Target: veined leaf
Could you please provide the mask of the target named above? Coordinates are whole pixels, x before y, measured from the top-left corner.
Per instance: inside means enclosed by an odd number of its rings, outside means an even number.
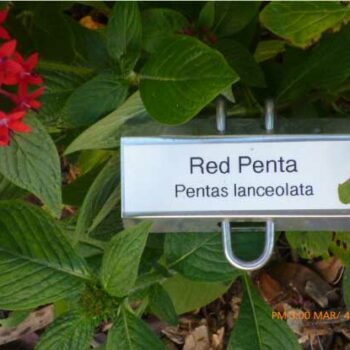
[[[83,282],[90,278],[85,261],[77,255],[57,224],[38,208],[19,201],[2,201],[0,207],[0,308],[12,310],[32,308],[61,299],[70,295],[82,286]]]
[[[80,135],[70,144],[65,153],[68,154],[79,150],[88,149],[106,149],[119,147],[120,141],[120,132],[118,131],[125,122],[132,118],[145,117],[147,113],[138,92],[136,92],[131,96],[118,108],[107,116],[96,123],[86,130]]]
[[[115,72],[110,71],[99,74],[76,89],[69,97],[64,108],[67,122],[71,125],[78,126],[89,125],[112,111],[116,108],[123,102],[127,95],[128,90],[128,86],[125,80],[121,79]]]
[[[137,2],[127,1],[123,2],[118,2],[114,5],[111,17],[110,17],[107,28],[107,48],[111,57],[118,61],[122,72],[126,73],[133,69],[140,54],[142,35],[141,18]]]
[[[207,29],[209,29],[213,26],[215,19],[215,2],[211,1],[209,1],[205,3],[205,4],[202,8],[199,14],[197,25],[199,27],[203,27]]]
[[[38,113],[38,118],[46,125],[56,125],[62,123],[67,117],[65,109],[64,111],[64,106],[67,100],[72,93],[77,88],[93,76],[94,72],[91,70],[86,68],[67,65],[55,62],[40,61],[38,65],[38,71],[45,79],[45,90],[43,95],[41,98],[42,105]]]
[[[167,278],[163,285],[164,289],[168,292],[176,311],[178,315],[195,310],[206,305],[207,305],[224,294],[228,289],[230,285],[222,282],[201,282],[190,280],[178,274],[170,278]]]
[[[13,199],[22,198],[27,192],[24,190],[16,186],[10,181],[0,174],[0,198],[1,200],[8,199]]]
[[[349,21],[350,17],[350,8],[337,1],[326,1],[322,2],[308,1],[292,1],[288,2],[272,1],[266,6],[260,14],[260,19],[263,25],[275,34],[284,38],[296,46],[304,48],[316,41],[319,40],[323,32],[327,30],[338,30],[341,25]]]
[[[231,39],[220,39],[217,44],[217,49],[223,54],[227,61],[239,76],[241,81],[246,84],[250,86],[259,87],[265,87],[265,79],[264,74],[262,70],[255,60],[253,56],[243,45],[236,41]]]
[[[101,271],[101,282],[106,291],[111,295],[118,297],[125,297],[134,285],[137,278],[140,260],[146,243],[149,231],[152,223],[148,222],[142,222],[139,224],[129,228],[117,234],[110,242],[109,246],[106,250],[103,259]]]
[[[74,350],[72,349],[86,350],[90,349],[90,343],[94,334],[95,328],[97,325],[97,321],[79,311],[74,311],[67,314],[65,314],[56,319],[53,324],[49,327],[41,337],[36,349],[39,350]]]
[[[257,15],[261,2],[259,1],[252,1],[248,2],[244,1],[219,1],[215,3],[215,20],[213,30],[219,37],[225,37],[230,36],[238,32],[247,26],[253,19]]]
[[[120,171],[119,156],[113,156],[108,162],[99,174],[89,189],[85,197],[79,213],[76,229],[76,239],[85,235],[87,235],[98,226],[107,215],[116,207],[119,197],[119,186],[120,178],[119,173]]]
[[[270,307],[264,302],[251,285],[246,275],[244,275],[245,287],[245,291],[241,305],[238,318],[231,335],[229,342],[228,350],[278,350],[282,349],[289,350],[302,350],[295,336],[284,321],[280,320],[272,319]]]
[[[350,75],[350,28],[346,27],[338,33],[327,36],[298,63],[292,62],[290,68],[281,83],[277,100],[286,101],[302,95],[314,88],[315,89],[331,89],[336,87],[346,80]]]
[[[107,339],[107,350],[117,350],[121,349],[126,350],[143,350],[147,349],[158,350],[165,350],[164,346],[161,342],[142,320],[141,320],[129,311],[124,308],[121,308],[118,318],[114,322]]]
[[[220,233],[171,233],[166,235],[164,252],[168,266],[176,270],[186,277],[198,281],[232,281],[242,273],[231,266],[226,259],[223,253],[223,247]]]
[[[181,124],[191,119],[210,102],[225,88],[238,79],[237,75],[229,66],[221,54],[194,38],[182,35],[174,38],[162,46],[157,55],[153,55],[145,65],[141,75],[140,90],[141,96],[147,110],[152,117],[160,122],[168,124]]]
[[[177,317],[175,309],[171,299],[169,295],[165,289],[159,284],[156,284],[152,287],[151,287],[149,299],[149,306],[151,313],[158,317],[159,319],[164,321],[170,324],[175,326],[177,323]]]
[[[143,46],[146,51],[151,53],[155,53],[159,48],[162,44],[164,40],[168,40],[177,32],[179,32],[190,25],[188,21],[181,13],[171,9],[161,8],[151,8],[153,9],[148,9],[142,12],[142,29],[143,41],[142,39]]]
[[[56,216],[60,215],[62,203],[61,184],[61,171],[58,153],[55,145],[51,138],[45,129],[37,119],[31,115],[25,118],[25,122],[32,128],[31,132],[27,134],[17,133],[13,135],[10,146],[0,148],[0,172],[9,180],[16,185],[32,193],[42,200],[51,212]]]

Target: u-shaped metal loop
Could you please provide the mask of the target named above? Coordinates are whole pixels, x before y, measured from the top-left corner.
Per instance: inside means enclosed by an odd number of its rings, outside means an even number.
[[[251,261],[246,261],[239,258],[233,253],[231,242],[231,225],[229,219],[224,219],[222,222],[222,232],[224,251],[226,257],[230,264],[235,267],[242,270],[250,271],[258,269],[265,265],[270,258],[272,254],[274,246],[274,224],[271,218],[266,221],[265,236],[265,244],[264,249],[259,258]],[[217,99],[216,116],[216,123],[217,131],[221,134],[225,134],[226,124],[226,117],[225,100],[221,97]],[[265,129],[267,133],[273,133],[275,117],[273,99],[266,100],[265,111]]]
[[[260,268],[266,264],[270,258],[272,254],[274,246],[274,222],[270,219],[266,220],[265,237],[265,245],[262,254],[257,259],[249,261],[242,260],[235,255],[232,249],[231,238],[231,224],[228,218],[222,221],[222,235],[223,239],[224,253],[226,258],[230,264],[238,269],[249,271],[256,270]]]

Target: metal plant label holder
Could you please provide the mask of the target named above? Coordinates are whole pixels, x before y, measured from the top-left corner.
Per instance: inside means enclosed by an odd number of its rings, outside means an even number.
[[[348,160],[350,151],[350,135],[342,134],[307,134],[289,135],[273,134],[275,122],[273,102],[267,100],[265,114],[265,134],[255,135],[225,135],[226,127],[225,100],[219,99],[217,104],[216,127],[219,136],[199,136],[121,137],[122,216],[126,224],[136,219],[152,219],[156,221],[153,231],[169,232],[194,231],[192,227],[201,222],[206,231],[212,231],[213,227],[221,229],[225,255],[230,264],[237,268],[250,271],[262,267],[269,259],[273,251],[275,226],[279,229],[311,230],[349,227],[350,208],[339,200],[337,186],[350,177],[350,164]],[[231,221],[240,222],[244,221],[265,223],[265,246],[260,257],[252,261],[241,260],[233,252],[231,242]]]

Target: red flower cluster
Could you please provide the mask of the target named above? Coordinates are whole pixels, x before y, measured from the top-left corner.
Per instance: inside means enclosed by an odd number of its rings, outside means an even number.
[[[36,85],[41,85],[43,81],[41,77],[33,71],[38,62],[39,55],[35,53],[25,59],[16,51],[16,40],[12,39],[6,29],[2,26],[7,17],[7,10],[0,10],[0,38],[3,42],[0,46],[0,94],[12,102],[13,106],[12,110],[7,112],[0,109],[0,146],[7,146],[10,141],[10,136],[12,132],[19,132],[26,133],[30,131],[30,127],[21,122],[29,109],[37,110],[41,105],[37,98],[43,93],[44,87],[40,87],[33,91],[32,87]]]

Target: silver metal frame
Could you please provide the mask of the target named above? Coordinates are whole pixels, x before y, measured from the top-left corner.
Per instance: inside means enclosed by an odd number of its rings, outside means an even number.
[[[123,169],[124,161],[124,145],[145,145],[160,144],[175,145],[192,143],[238,143],[281,142],[297,142],[308,141],[312,142],[323,141],[350,141],[350,134],[299,134],[295,135],[285,134],[272,135],[275,125],[275,117],[273,101],[268,99],[265,108],[265,134],[257,135],[250,135],[224,136],[226,129],[226,119],[225,100],[220,98],[217,102],[216,120],[217,136],[178,136],[144,137],[121,137],[121,157],[122,175],[121,179],[122,217],[126,226],[132,224],[139,219],[157,219],[152,229],[153,232],[190,232],[209,231],[215,231],[219,229],[218,222],[221,222],[221,229],[225,255],[230,264],[237,268],[248,271],[260,268],[268,261],[272,253],[274,244],[274,233],[275,227],[280,230],[350,230],[350,208],[345,210],[306,210],[290,211],[286,210],[266,211],[231,211],[209,212],[159,212],[149,213],[125,212],[124,173]],[[231,244],[231,233],[232,229],[230,219],[235,221],[256,222],[265,222],[265,244],[264,249],[260,257],[252,261],[244,261],[235,256]],[[249,230],[255,230],[251,226]]]

